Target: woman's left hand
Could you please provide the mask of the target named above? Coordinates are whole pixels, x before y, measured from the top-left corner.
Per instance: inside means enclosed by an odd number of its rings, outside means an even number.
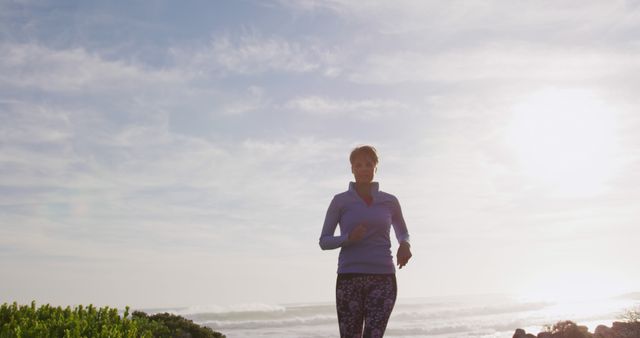
[[[409,260],[412,256],[409,243],[407,242],[402,242],[399,247],[397,253],[397,265],[398,265],[400,269],[407,264]]]

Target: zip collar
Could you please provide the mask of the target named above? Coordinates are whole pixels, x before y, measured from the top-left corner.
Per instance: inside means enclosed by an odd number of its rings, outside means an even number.
[[[371,186],[370,184],[371,189],[371,193],[372,197],[378,196],[377,195],[379,191],[379,183],[377,182],[371,182]],[[355,186],[355,182],[351,181],[349,184],[348,191],[349,191],[357,195],[357,192]]]

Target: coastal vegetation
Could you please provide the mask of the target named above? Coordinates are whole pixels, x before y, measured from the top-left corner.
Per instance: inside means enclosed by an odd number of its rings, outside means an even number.
[[[111,338],[157,337],[166,338],[172,337],[189,338],[224,338],[224,335],[209,328],[198,325],[183,317],[167,313],[155,314],[150,316],[140,311],[135,311],[130,315],[128,306],[121,315],[117,308],[86,306],[79,305],[75,307],[55,307],[48,304],[39,306],[34,301],[29,305],[19,305],[15,302],[11,304],[5,303],[0,306],[0,338],[55,338],[59,337],[72,338],[88,337]]]

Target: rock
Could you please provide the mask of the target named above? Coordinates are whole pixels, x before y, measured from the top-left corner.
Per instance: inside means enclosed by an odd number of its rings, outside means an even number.
[[[640,337],[640,322],[614,322],[611,329],[612,333],[611,338],[636,338]]]
[[[541,332],[536,336],[527,333],[522,329],[517,329],[512,338],[598,338],[640,338],[640,321],[628,322],[613,322],[611,328],[604,325],[599,325],[595,330],[593,334],[589,332],[587,327],[575,324],[574,322],[568,321],[561,321],[553,326],[551,332]]]
[[[612,329],[604,325],[601,325],[597,326],[594,332],[594,338],[613,338],[612,333]]]
[[[524,338],[526,334],[525,330],[518,328],[515,332],[512,338]]]
[[[512,337],[513,338],[536,338],[536,336],[532,334],[527,334],[525,330],[521,329],[517,329]]]
[[[627,325],[627,323],[621,322],[617,322],[617,321],[612,323],[612,329],[615,330],[619,330],[624,329]]]

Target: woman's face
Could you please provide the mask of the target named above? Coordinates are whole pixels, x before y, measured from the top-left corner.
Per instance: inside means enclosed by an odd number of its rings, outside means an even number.
[[[351,166],[352,172],[357,183],[368,183],[372,182],[376,170],[376,166],[372,159],[368,156],[357,156],[354,160]]]

